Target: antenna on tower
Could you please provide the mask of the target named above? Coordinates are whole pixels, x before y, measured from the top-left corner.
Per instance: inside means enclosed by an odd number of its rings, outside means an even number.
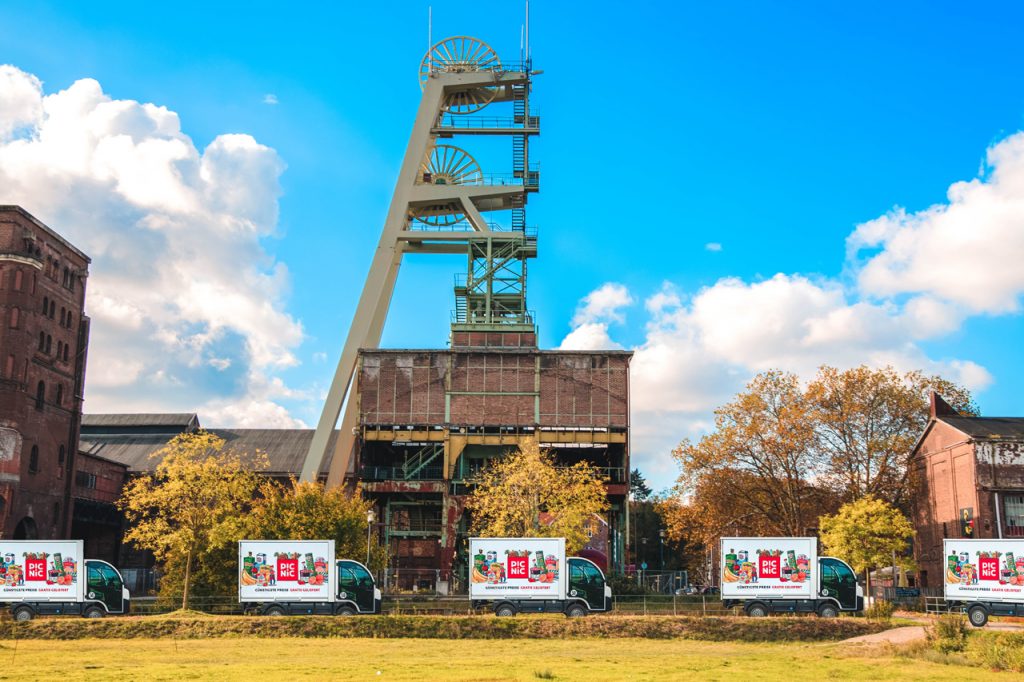
[[[432,70],[431,49],[433,45],[432,40],[432,6],[428,5],[428,43],[427,47],[428,63],[428,70]]]
[[[529,0],[525,0],[525,21],[524,34],[525,56],[525,63],[528,65],[530,61],[529,32]]]

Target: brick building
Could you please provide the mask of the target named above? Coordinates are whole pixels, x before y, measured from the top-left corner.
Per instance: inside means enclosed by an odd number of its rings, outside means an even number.
[[[974,417],[961,415],[937,395],[933,393],[930,420],[912,453],[912,469],[918,486],[915,508],[915,555],[919,568],[921,585],[926,587],[942,586],[943,569],[942,542],[944,538],[993,538],[1024,537],[1024,418]]]
[[[66,538],[70,531],[69,512],[72,502],[72,478],[67,472],[74,471],[82,403],[89,321],[84,314],[85,289],[90,258],[19,206],[0,206],[0,532],[4,538]]]

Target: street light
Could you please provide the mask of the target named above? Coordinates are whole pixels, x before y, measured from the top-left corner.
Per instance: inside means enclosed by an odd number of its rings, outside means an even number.
[[[370,559],[370,546],[372,525],[375,520],[375,514],[372,508],[367,511],[367,548],[366,563],[369,567]]]
[[[664,572],[664,544],[666,536],[666,532],[664,529],[660,529],[659,532],[660,546],[659,550],[660,558],[660,569]]]

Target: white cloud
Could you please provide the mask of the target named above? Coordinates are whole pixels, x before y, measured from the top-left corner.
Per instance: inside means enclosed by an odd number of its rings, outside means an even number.
[[[294,351],[304,337],[300,323],[287,313],[288,270],[264,249],[261,240],[275,235],[283,164],[274,150],[243,134],[222,134],[200,151],[183,131],[178,115],[164,106],[109,98],[94,79],[81,79],[63,90],[45,95],[40,80],[12,66],[0,66],[0,203],[20,204],[93,258],[87,292],[87,313],[93,317],[86,389],[86,410],[199,410],[211,425],[266,422],[261,425],[295,424],[276,400],[288,396],[273,372],[298,363]]]
[[[276,95],[272,93],[269,93],[264,95],[263,99],[263,103],[269,105],[278,105],[279,101]]]
[[[1021,295],[1024,291],[1024,234],[1024,132],[1019,132],[991,147],[987,154],[987,175],[970,181],[954,183],[948,190],[948,202],[914,213],[898,208],[883,216],[858,226],[847,242],[848,254],[858,274],[858,285],[864,293],[881,298],[906,294],[923,294],[974,313],[1005,313],[1019,310]]]
[[[722,247],[721,243],[715,242],[710,242],[705,244],[704,248],[708,251],[713,252],[718,252],[722,251]]]
[[[633,300],[625,286],[617,283],[606,283],[599,288],[589,293],[581,302],[575,314],[572,324],[575,327],[585,324],[603,321],[608,322],[620,322],[624,320],[621,309],[632,304]]]

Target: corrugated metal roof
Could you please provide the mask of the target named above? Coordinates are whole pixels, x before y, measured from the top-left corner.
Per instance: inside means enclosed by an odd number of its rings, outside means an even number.
[[[938,420],[945,423],[975,439],[986,440],[1017,440],[1024,441],[1024,417],[988,417],[946,416],[938,416]]]
[[[267,473],[280,476],[299,475],[314,432],[310,429],[209,429],[213,433],[226,440],[226,447],[238,452],[252,453],[258,450],[265,452],[270,462]],[[150,456],[166,444],[169,439],[161,434],[131,434],[127,435],[107,434],[92,435],[83,433],[80,439],[80,449],[85,452],[126,464],[132,473],[152,472],[160,460]],[[328,452],[332,453],[338,432],[335,431],[328,444]],[[321,473],[327,473],[331,458],[330,453],[320,469]]]
[[[128,414],[82,414],[82,427],[123,427],[127,426],[134,427],[142,426],[146,427],[163,426],[188,427],[194,423],[198,426],[198,417],[196,413],[132,413]]]

